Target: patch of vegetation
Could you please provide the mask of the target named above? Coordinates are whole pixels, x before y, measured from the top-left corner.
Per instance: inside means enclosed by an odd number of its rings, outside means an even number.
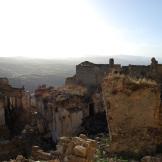
[[[96,153],[95,162],[110,162],[108,161],[113,162],[111,161],[118,162],[128,162],[128,159],[124,159],[124,158],[119,156],[109,157],[108,149],[110,144],[110,140],[107,134],[98,134],[98,138],[97,136],[96,139],[98,144]]]

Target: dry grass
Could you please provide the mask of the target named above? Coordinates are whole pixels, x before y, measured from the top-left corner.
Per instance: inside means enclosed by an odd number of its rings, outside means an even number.
[[[157,85],[156,81],[150,79],[142,78],[138,79],[133,77],[127,76],[129,75],[119,74],[111,74],[107,76],[104,80],[104,82],[108,80],[112,80],[116,81],[120,79],[121,80],[125,80],[127,82],[131,82],[138,85],[149,85],[156,86]]]
[[[157,85],[156,81],[144,78],[137,79],[129,77],[129,79],[132,83],[140,85],[149,85],[156,86]]]
[[[126,91],[132,92],[130,91],[135,91],[142,88],[142,89],[145,88],[155,88],[153,89],[159,88],[158,83],[157,85],[156,81],[144,78],[137,79],[129,76],[128,75],[118,74],[109,74],[104,80],[102,85],[103,89],[109,89],[114,95],[119,92],[123,91],[128,92]]]
[[[85,87],[77,85],[68,85],[60,87],[57,89],[60,91],[64,91],[64,92],[76,95],[81,95],[82,96],[86,94],[87,93],[87,89]]]

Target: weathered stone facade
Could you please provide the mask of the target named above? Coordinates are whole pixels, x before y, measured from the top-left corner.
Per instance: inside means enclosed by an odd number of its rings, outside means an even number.
[[[30,100],[30,96],[23,88],[14,88],[10,86],[7,79],[5,78],[0,79],[0,132],[1,134],[0,139],[6,138],[9,134],[8,129],[12,132],[16,132],[17,128],[22,130],[22,125],[26,119],[26,115],[30,107],[30,101],[32,105],[32,115],[31,121],[34,117],[33,123],[26,126],[23,132],[31,133],[36,132],[36,138],[39,136],[46,140],[50,140],[50,142],[56,144],[60,136],[70,136],[78,134],[78,131],[84,118],[92,116],[92,121],[95,130],[97,128],[97,124],[93,123],[94,119],[94,114],[102,112],[106,110],[109,132],[111,140],[110,149],[111,153],[121,153],[129,155],[144,155],[156,152],[157,148],[162,145],[162,119],[162,109],[161,105],[162,95],[162,74],[162,65],[158,64],[155,58],[152,58],[150,65],[146,66],[131,65],[127,66],[122,66],[118,64],[114,64],[114,60],[110,59],[109,64],[96,64],[86,61],[76,66],[76,72],[75,76],[66,79],[66,83],[65,86],[57,88],[51,87],[47,87],[44,85],[38,87]],[[58,146],[59,153],[61,152],[64,161],[69,162],[83,161],[84,162],[91,162],[95,149],[94,141],[89,140],[84,135],[80,138],[63,137]],[[13,149],[12,156],[16,157],[17,151],[23,154],[21,147],[21,139],[17,149],[12,145],[12,141],[7,142],[3,139],[0,144],[1,146],[0,157],[8,154],[8,149]],[[39,157],[37,159],[50,160],[54,159],[52,153],[48,153],[37,147],[33,147],[33,156]],[[146,79],[152,79],[156,81],[156,83],[154,82]],[[101,89],[101,84],[104,79],[104,81]]]
[[[18,120],[24,122],[21,120],[25,120],[23,118],[25,114],[23,116],[23,112],[28,112],[30,107],[30,94],[26,92],[25,91],[23,88],[14,88],[9,85],[9,82],[7,78],[0,78],[0,127],[4,128],[5,127],[9,129],[10,130],[14,129],[15,125]],[[22,115],[22,119],[21,116],[21,114]],[[21,125],[20,122],[19,125]],[[22,111],[22,114],[21,113]]]
[[[108,76],[103,83],[103,94],[104,100],[107,116],[108,125],[110,137],[111,140],[110,149],[112,153],[122,153],[126,155],[144,155],[156,152],[158,146],[162,144],[162,139],[161,110],[160,89],[159,85],[152,81],[146,80],[135,80],[129,77],[124,75],[113,74]]]
[[[1,97],[0,102],[0,127],[1,127],[5,126],[5,113],[3,100]]]
[[[91,62],[87,61],[83,62],[78,65],[76,65],[76,75],[73,76],[66,79],[65,84],[80,84],[85,86],[89,88],[95,88],[100,85],[106,73],[108,73],[115,69],[118,70],[120,70],[121,66],[120,64],[114,64],[114,60],[112,59],[110,59],[109,62],[109,64],[95,64]]]
[[[67,78],[65,82],[66,85],[73,84],[81,84],[89,88],[95,88],[99,86],[102,82],[105,76],[110,73],[112,72],[116,73],[118,72],[123,73],[132,77],[137,78],[150,78],[157,81],[161,84],[162,82],[162,64],[158,64],[158,61],[154,58],[151,59],[151,61],[150,65],[134,65],[122,66],[119,64],[114,64],[114,60],[112,58],[109,60],[109,64],[95,64],[91,62],[87,61],[83,62],[78,65],[76,65],[76,74],[72,77]]]
[[[24,152],[23,148],[21,147],[25,145],[24,144],[21,139],[14,137],[16,135],[20,134],[28,120],[30,119],[28,115],[29,114],[30,104],[30,94],[26,92],[23,88],[15,88],[11,87],[9,83],[7,78],[0,78],[0,160],[3,160],[8,159],[14,157],[19,153],[23,154]]]
[[[82,87],[76,86],[70,87],[72,88],[67,87],[57,88],[59,89],[52,88],[40,87],[36,90],[35,95],[36,105],[38,113],[37,117],[38,121],[38,126],[40,133],[45,133],[49,132],[51,135],[54,142],[56,142],[59,136],[69,136],[75,134],[78,129],[81,125],[83,118],[88,116],[89,114],[88,104],[85,97],[86,95],[86,89]]]

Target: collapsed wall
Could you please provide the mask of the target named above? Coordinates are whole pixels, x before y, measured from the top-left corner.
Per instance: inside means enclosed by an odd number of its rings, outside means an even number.
[[[6,78],[0,78],[0,129],[6,127],[9,129],[12,134],[16,133],[22,130],[27,120],[30,106],[30,94],[23,89],[25,88],[15,88],[10,85],[8,79]]]
[[[8,159],[15,156],[19,153],[23,153],[26,151],[22,150],[25,148],[22,138],[17,138],[16,136],[20,135],[26,124],[30,118],[29,119],[30,101],[30,94],[25,91],[24,88],[15,88],[10,85],[8,79],[6,78],[0,78],[0,161]]]
[[[161,115],[160,89],[158,85],[154,82],[145,80],[135,80],[123,75],[113,74],[106,77],[102,85],[103,95],[104,101],[107,117],[109,132],[111,140],[110,149],[111,153],[122,153],[128,155],[142,155],[151,153],[155,152],[158,146],[162,144],[162,138],[161,133],[162,135]]]
[[[39,130],[39,132],[43,134],[47,134],[48,132],[52,138],[53,142],[57,142],[58,138],[62,136],[70,136],[74,134],[76,134],[77,131],[81,125],[83,118],[89,115],[88,105],[85,99],[85,90],[83,87],[75,86],[71,87],[61,87],[56,89],[54,88],[40,87],[36,90],[35,95],[35,102],[37,109],[38,113],[37,118],[37,123]]]

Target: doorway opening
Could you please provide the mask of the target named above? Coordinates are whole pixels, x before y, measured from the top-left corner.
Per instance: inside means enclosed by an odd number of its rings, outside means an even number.
[[[95,115],[94,104],[93,102],[89,104],[89,116],[91,116],[91,117]]]

